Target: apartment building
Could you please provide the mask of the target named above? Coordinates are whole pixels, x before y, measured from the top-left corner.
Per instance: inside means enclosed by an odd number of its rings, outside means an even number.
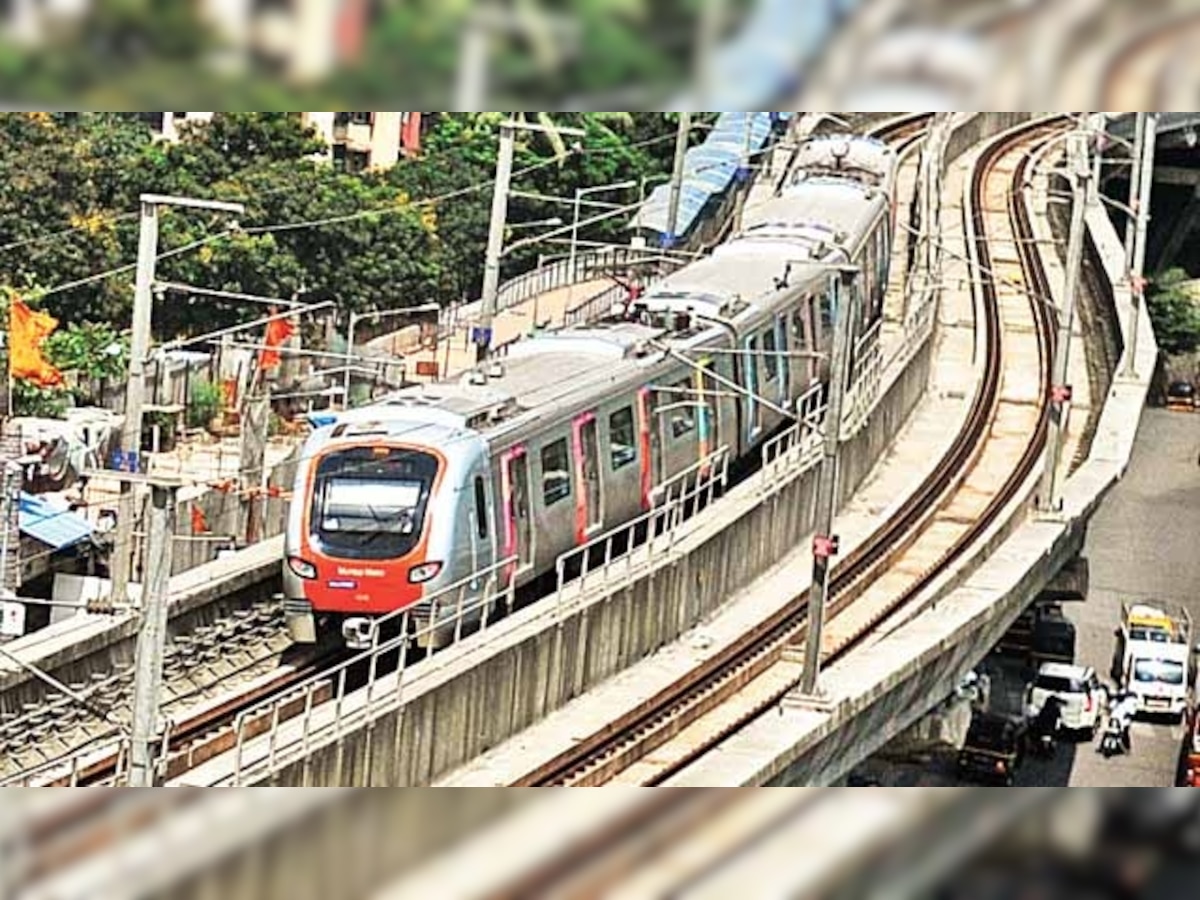
[[[314,128],[326,145],[324,156],[335,168],[351,172],[388,168],[396,163],[405,155],[418,151],[422,116],[421,112],[300,112],[299,116],[304,123]],[[211,120],[214,112],[148,112],[138,114],[156,134],[167,140],[178,140],[180,126],[186,122],[201,122]]]
[[[328,148],[328,158],[335,167],[351,172],[387,168],[397,163],[402,156],[418,151],[422,112],[307,112],[301,114],[305,122],[313,127],[324,138]]]

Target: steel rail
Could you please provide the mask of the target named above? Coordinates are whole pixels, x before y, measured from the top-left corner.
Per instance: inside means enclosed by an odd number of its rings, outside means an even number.
[[[599,784],[658,746],[776,662],[803,631],[806,591],[722,652],[609,725],[517,781],[516,785]],[[857,596],[855,588],[872,578],[914,540],[922,524],[935,512],[978,457],[998,403],[1002,362],[1000,315],[995,282],[989,276],[981,279],[986,355],[982,387],[948,453],[900,511],[834,570],[831,617],[848,608]],[[1040,349],[1042,397],[1036,429],[1019,463],[983,515],[930,571],[872,620],[860,636],[871,633],[869,627],[914,598],[972,545],[1011,501],[1040,459],[1047,421],[1051,350],[1054,339],[1053,317],[1043,301],[1032,302]],[[1058,126],[1038,121],[991,143],[975,168],[972,179],[974,242],[982,272],[992,271],[982,192],[996,161],[1017,144]],[[660,783],[765,710],[775,705],[797,685],[790,683],[735,722],[713,733],[703,744],[660,768],[645,784]],[[1049,296],[1045,274],[1031,242],[1021,241],[1022,262],[1035,286],[1035,297]],[[1010,191],[1009,215],[1022,235],[1031,230],[1024,204]],[[1012,185],[1019,189],[1025,170],[1021,164]],[[855,640],[838,650],[835,659],[852,650]]]

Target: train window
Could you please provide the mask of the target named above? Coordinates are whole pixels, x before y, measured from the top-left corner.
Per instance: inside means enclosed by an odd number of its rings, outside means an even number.
[[[474,480],[474,494],[475,510],[478,538],[484,541],[488,536],[486,496],[483,477],[476,476]]]
[[[829,290],[821,295],[819,299],[820,305],[820,317],[821,331],[822,335],[831,335],[834,317],[834,298],[833,291],[837,289],[831,281]]]
[[[625,407],[611,414],[609,418],[610,461],[612,470],[616,471],[635,461],[637,456],[636,436],[633,412],[631,407]]]
[[[545,446],[541,452],[543,497],[544,505],[548,507],[570,495],[571,491],[571,483],[570,460],[566,438],[561,438]]]
[[[777,347],[775,329],[771,328],[762,335],[762,342],[764,358],[764,365],[766,376],[766,381],[774,381],[778,375],[780,358],[776,355]]]
[[[670,415],[671,432],[674,439],[680,439],[695,429],[696,422],[695,415],[695,407],[691,405],[680,405],[694,402],[690,392],[690,386],[688,378],[672,385],[674,389],[671,402],[676,408],[672,409]]]
[[[805,320],[807,316],[807,308],[812,298],[802,298],[798,307],[792,312],[792,337],[793,347],[798,351],[806,351],[808,347]]]

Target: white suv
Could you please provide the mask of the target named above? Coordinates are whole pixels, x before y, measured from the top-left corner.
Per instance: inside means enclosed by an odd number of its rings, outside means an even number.
[[[1062,703],[1060,724],[1063,729],[1087,734],[1090,739],[1099,723],[1105,698],[1105,692],[1093,668],[1084,666],[1058,663],[1043,663],[1039,669],[1035,679],[1027,690],[1026,709],[1027,715],[1035,717],[1050,696],[1056,696]]]

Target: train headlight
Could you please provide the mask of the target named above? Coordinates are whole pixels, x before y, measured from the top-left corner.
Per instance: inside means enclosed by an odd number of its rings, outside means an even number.
[[[306,580],[311,580],[317,578],[317,570],[315,565],[299,557],[290,556],[287,561],[289,567],[294,574],[300,578]]]
[[[413,584],[418,584],[423,583],[435,577],[442,569],[443,563],[439,561],[427,562],[410,568],[408,574],[408,581]]]

